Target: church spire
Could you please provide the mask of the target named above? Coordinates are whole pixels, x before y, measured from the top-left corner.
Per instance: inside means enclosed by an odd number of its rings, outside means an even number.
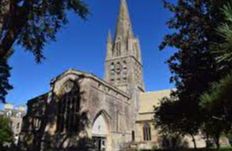
[[[120,5],[119,13],[117,21],[116,30],[113,39],[111,37],[111,33],[108,34],[107,43],[107,49],[105,65],[105,80],[110,83],[122,90],[126,92],[131,93],[136,89],[142,92],[144,91],[144,84],[143,80],[142,67],[141,52],[140,48],[139,39],[136,38],[133,33],[132,26],[129,14],[129,12],[126,0],[121,0]]]
[[[128,6],[126,0],[121,0],[119,14],[117,23],[116,32],[115,38],[118,38],[119,37],[123,39],[128,38],[129,35],[133,35],[131,24],[130,16],[129,15]]]

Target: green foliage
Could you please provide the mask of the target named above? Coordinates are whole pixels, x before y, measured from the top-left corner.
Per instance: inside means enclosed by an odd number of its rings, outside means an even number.
[[[41,62],[41,60],[45,58],[42,51],[45,44],[52,40],[53,41],[55,40],[56,34],[68,21],[67,14],[68,11],[72,11],[83,19],[86,19],[86,16],[89,12],[87,7],[83,0],[1,0],[0,3],[0,61],[0,67],[5,70],[0,70],[1,81],[0,86],[0,101],[5,101],[5,97],[8,91],[12,88],[8,81],[10,68],[7,64],[7,61],[9,58],[8,54],[12,53],[12,46],[16,43],[24,47],[28,51],[32,53],[35,57],[36,62]]]
[[[13,134],[10,127],[10,120],[8,118],[0,117],[0,148],[2,147],[3,143],[9,142],[7,143],[12,143],[13,139]]]
[[[232,104],[231,100],[232,96],[231,92],[232,88],[232,74],[230,74],[221,80],[217,83],[213,84],[212,88],[206,93],[201,96],[201,100],[200,104],[202,108],[206,110],[209,113],[210,117],[208,118],[208,122],[204,125],[206,129],[211,136],[219,135],[220,136],[222,132],[228,133],[231,129],[232,124]]]
[[[232,91],[232,74],[230,74],[228,75],[217,83],[214,83],[212,87],[209,91],[209,92],[202,95],[201,98],[202,101],[200,103],[201,106],[207,108],[211,109],[218,106],[222,107],[222,105],[226,108],[232,104],[231,100],[232,96],[231,89]],[[225,113],[227,112],[226,110]]]
[[[10,75],[11,66],[10,68],[7,62],[7,59],[1,59],[0,62],[0,101],[1,101],[5,102],[5,98],[3,98],[7,95],[7,91],[12,89],[13,88],[8,82]]]
[[[218,135],[223,132],[227,134],[231,131],[232,121],[232,104],[231,100],[232,96],[231,92],[232,88],[232,73],[230,73],[224,77],[220,80],[213,83],[210,89],[201,96],[201,102],[199,103],[201,107],[209,113],[208,123],[205,124],[207,130],[210,135],[214,136],[215,134]],[[222,37],[223,41],[221,42],[217,42],[213,43],[211,49],[216,58],[218,63],[219,71],[222,69],[227,69],[227,72],[231,71],[232,59],[232,8],[231,3],[229,3],[223,7],[222,11],[224,15],[225,22],[218,27],[217,30],[218,35]],[[225,75],[224,71],[220,73]]]
[[[155,118],[154,116],[155,124],[156,128],[161,128],[161,133],[166,134],[172,134],[183,135],[190,134],[192,135],[198,130],[197,123],[193,125],[190,125],[194,122],[188,120],[187,117],[189,117],[185,114],[187,113],[186,108],[184,108],[185,104],[186,102],[179,101],[172,98],[171,99],[167,98],[164,98],[162,99],[160,107],[155,108]]]
[[[171,56],[167,62],[172,74],[170,81],[175,84],[177,90],[173,91],[171,99],[161,103],[160,109],[156,109],[155,120],[158,126],[165,130],[182,134],[189,134],[192,136],[198,133],[210,116],[206,111],[201,109],[199,105],[201,95],[210,88],[212,82],[219,80],[222,76],[217,67],[217,62],[214,56],[211,52],[211,45],[216,42],[220,42],[224,39],[214,31],[224,19],[222,16],[220,8],[224,5],[227,0],[183,0],[178,0],[176,5],[166,1],[164,1],[165,7],[169,9],[173,13],[173,17],[167,22],[168,27],[173,30],[171,33],[165,36],[160,48],[162,50],[168,47],[172,47],[176,49],[176,52]]]
[[[214,44],[212,48],[214,53],[216,54],[217,60],[220,66],[222,66],[221,68],[229,67],[230,68],[232,64],[232,27],[232,4],[230,3],[226,4],[228,5],[224,5],[222,11],[224,15],[225,21],[224,23],[220,25],[217,29],[218,35],[222,37],[223,38],[223,42],[219,43],[218,42]]]

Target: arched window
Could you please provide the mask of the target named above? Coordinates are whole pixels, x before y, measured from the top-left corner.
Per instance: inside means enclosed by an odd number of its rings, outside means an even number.
[[[79,92],[79,88],[74,81],[68,81],[67,83],[66,81],[64,88],[65,92],[64,94],[59,101],[58,106],[58,110],[57,127],[57,131],[60,132],[65,132],[63,131],[70,132],[77,132],[79,127],[78,120],[79,122],[79,116],[80,104],[79,99],[80,101]]]
[[[134,143],[135,139],[135,131],[132,131],[132,140]]]
[[[145,123],[143,127],[143,131],[144,141],[150,141],[151,139],[151,129],[149,124],[147,123]]]
[[[127,78],[127,62],[125,61],[123,61],[123,79],[126,80]]]
[[[111,75],[114,76],[115,72],[115,66],[113,62],[110,64]]]
[[[40,129],[41,125],[41,121],[38,117],[34,117],[33,120],[33,128],[37,131]]]

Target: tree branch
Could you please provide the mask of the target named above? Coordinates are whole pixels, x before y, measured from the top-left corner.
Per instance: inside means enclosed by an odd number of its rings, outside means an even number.
[[[18,36],[21,31],[26,24],[27,22],[27,17],[30,11],[30,7],[32,7],[32,2],[31,2],[28,0],[26,0],[21,8],[17,6],[17,1],[12,1],[12,3],[10,5],[9,15],[10,19],[8,31],[6,31],[5,37],[2,37],[0,43],[0,59],[2,58],[6,58],[11,53],[11,49],[13,45],[17,39]]]

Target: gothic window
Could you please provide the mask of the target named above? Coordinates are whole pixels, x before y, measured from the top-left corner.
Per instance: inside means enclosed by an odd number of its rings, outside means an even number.
[[[123,79],[126,80],[127,76],[127,65],[126,61],[123,61]]]
[[[38,117],[34,117],[33,120],[33,129],[38,130],[39,130],[41,125],[41,121]]]
[[[115,72],[115,67],[114,63],[111,63],[110,68],[111,75],[114,76]]]
[[[110,66],[110,69],[113,70],[114,70],[114,63],[112,62]]]
[[[134,143],[135,139],[135,131],[132,131],[132,140]]]
[[[151,139],[151,129],[149,124],[147,123],[145,123],[143,127],[143,131],[144,141],[150,141]]]
[[[57,127],[57,131],[60,132],[65,132],[63,131],[70,132],[77,132],[78,128],[78,123],[80,106],[79,97],[79,87],[72,81],[67,81],[69,82],[65,84],[65,89],[64,87],[65,93],[59,101],[58,106],[58,110]]]

